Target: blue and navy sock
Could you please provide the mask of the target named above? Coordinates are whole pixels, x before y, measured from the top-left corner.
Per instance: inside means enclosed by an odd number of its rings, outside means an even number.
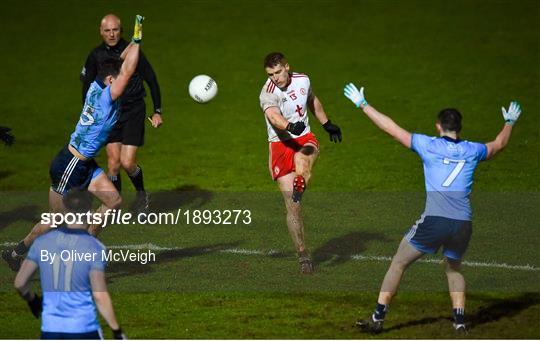
[[[388,305],[377,303],[377,305],[374,313],[373,318],[377,320],[384,320],[386,313],[388,309]]]
[[[454,321],[456,325],[463,325],[465,322],[464,312],[464,308],[454,308],[453,311],[454,317]]]
[[[116,175],[110,175],[109,178],[119,193],[120,192],[121,192],[122,187],[121,184],[121,178],[120,173]]]

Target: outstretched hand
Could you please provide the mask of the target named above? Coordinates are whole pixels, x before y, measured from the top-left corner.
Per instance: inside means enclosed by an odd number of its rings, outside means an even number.
[[[521,108],[518,102],[516,101],[512,101],[509,106],[508,110],[507,111],[504,107],[500,108],[502,109],[502,113],[506,123],[510,125],[513,125],[518,119],[521,113]]]
[[[357,107],[364,107],[368,104],[364,96],[364,87],[361,87],[360,91],[357,88],[353,83],[350,83],[345,86],[344,91],[344,95],[353,102],[356,106]]]

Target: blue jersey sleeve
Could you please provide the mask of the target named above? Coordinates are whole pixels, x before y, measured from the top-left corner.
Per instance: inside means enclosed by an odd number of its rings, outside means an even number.
[[[412,150],[418,154],[419,156],[423,158],[423,157],[427,152],[427,148],[429,144],[433,139],[433,138],[425,135],[413,133],[412,135],[411,142],[411,150]]]
[[[477,156],[478,161],[484,161],[487,157],[487,146],[485,145],[486,144],[473,142],[473,143],[470,144],[472,145]]]

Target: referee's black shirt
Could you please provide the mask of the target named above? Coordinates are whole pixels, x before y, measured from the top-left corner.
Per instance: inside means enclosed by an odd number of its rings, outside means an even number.
[[[161,112],[161,97],[159,85],[154,70],[142,52],[140,51],[139,59],[136,70],[130,80],[121,98],[122,106],[128,106],[132,103],[143,100],[146,95],[143,83],[143,80],[146,81],[150,89],[152,99],[154,106],[154,112]],[[91,51],[81,72],[80,77],[83,84],[82,91],[82,100],[84,104],[86,94],[91,84],[95,79],[98,72],[99,65],[108,58],[119,58],[123,50],[130,44],[125,40],[121,38],[115,46],[111,47],[103,43]]]

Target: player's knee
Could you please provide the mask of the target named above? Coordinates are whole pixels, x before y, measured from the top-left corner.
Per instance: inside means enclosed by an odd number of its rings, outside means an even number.
[[[122,159],[121,162],[122,168],[129,174],[130,174],[134,173],[137,167],[137,164],[135,160],[127,159]]]
[[[311,156],[315,155],[315,157],[318,153],[318,150],[313,146],[309,145],[301,148],[300,153],[306,156]]]
[[[117,195],[108,200],[106,207],[110,209],[119,209],[122,204],[123,200],[121,196],[119,195]]]
[[[115,199],[114,204],[114,208],[120,208],[120,207],[122,204],[123,200],[121,196],[119,194]]]
[[[121,164],[120,159],[112,158],[108,158],[108,168],[109,172],[116,174],[120,171],[120,168]]]
[[[394,270],[403,271],[408,267],[409,263],[402,259],[400,259],[396,254],[393,259],[391,265],[392,268],[394,268]]]
[[[460,272],[460,268],[461,264],[459,261],[454,261],[447,259],[445,259],[444,264],[445,271],[447,274],[455,272]]]

